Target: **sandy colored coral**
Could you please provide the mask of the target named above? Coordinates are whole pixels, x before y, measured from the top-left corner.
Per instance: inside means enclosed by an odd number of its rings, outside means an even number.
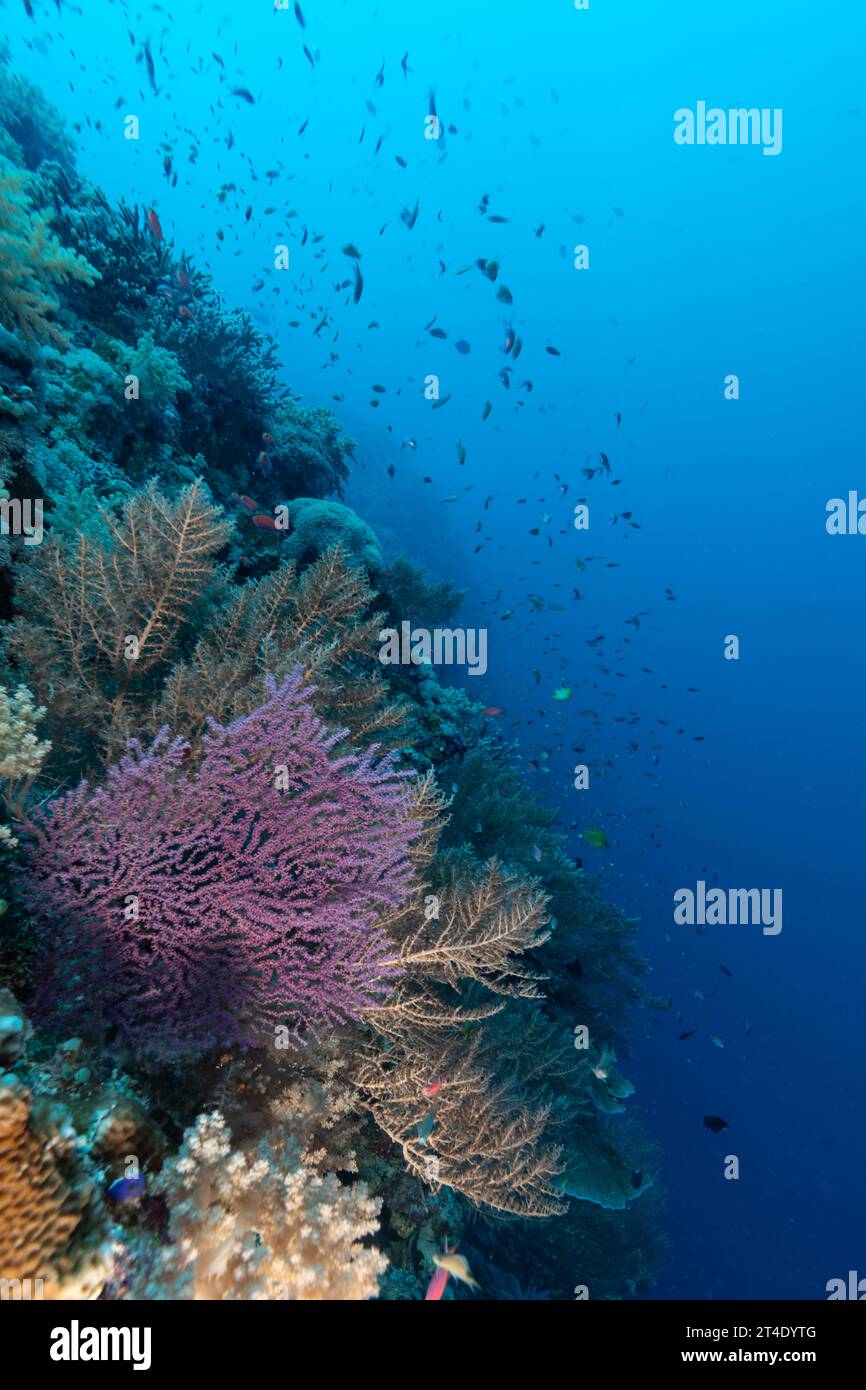
[[[41,1297],[48,1299],[82,1299],[98,1297],[113,1265],[113,1243],[101,1202],[87,1176],[76,1164],[74,1135],[60,1114],[44,1117],[41,1125],[34,1120],[29,1091],[9,1074],[0,1081],[0,1280],[42,1280]]]

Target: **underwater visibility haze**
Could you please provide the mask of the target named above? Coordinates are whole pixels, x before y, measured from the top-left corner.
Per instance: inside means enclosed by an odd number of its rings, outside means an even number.
[[[124,0],[4,0],[0,72],[0,1255],[3,1294],[54,1300],[822,1300],[865,1296],[862,1087],[863,567],[866,527],[862,394],[865,11],[853,3],[494,3],[319,0],[153,4]]]

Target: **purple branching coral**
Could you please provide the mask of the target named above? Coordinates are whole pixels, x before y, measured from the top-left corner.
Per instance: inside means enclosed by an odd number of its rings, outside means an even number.
[[[183,771],[191,750],[163,729],[147,751],[136,740],[100,789],[82,784],[51,803],[25,827],[29,855],[23,893],[40,920],[47,969],[39,995],[44,1022],[72,1023],[81,1032],[113,1026],[119,1041],[147,1060],[168,1060],[218,1046],[297,1045],[353,1018],[386,995],[394,983],[393,949],[376,921],[381,911],[401,905],[410,890],[413,872],[409,852],[418,824],[409,815],[411,792],[390,757],[335,751],[345,732],[329,733],[313,712],[299,671],[279,687],[269,678],[265,704],[226,727],[212,722],[198,767]]]

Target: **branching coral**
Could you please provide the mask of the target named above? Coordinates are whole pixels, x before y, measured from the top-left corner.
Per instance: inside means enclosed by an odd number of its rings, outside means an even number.
[[[19,614],[6,633],[6,649],[14,664],[29,675],[42,699],[49,705],[55,740],[71,751],[98,738],[111,753],[124,744],[132,720],[127,705],[136,706],[171,662],[181,628],[213,577],[215,554],[225,542],[231,530],[197,483],[170,502],[152,487],[128,500],[120,515],[104,514],[110,541],[83,534],[71,545],[49,538],[21,568],[19,580]]]
[[[39,916],[48,959],[41,997],[46,1017],[58,1015],[91,1032],[99,1022],[113,1026],[139,1056],[172,1057],[227,1045],[297,1045],[359,1014],[389,990],[399,969],[376,917],[406,898],[414,875],[408,851],[417,830],[409,811],[409,793],[390,759],[335,751],[342,735],[326,733],[296,675],[270,692],[260,709],[228,726],[212,725],[194,775],[182,773],[189,745],[163,731],[148,752],[135,744],[98,790],[83,783],[28,821],[31,848],[20,891]]]
[[[339,547],[334,547],[299,577],[292,565],[284,565],[263,580],[225,587],[189,659],[177,662],[166,682],[164,693],[150,718],[153,729],[166,722],[192,739],[198,736],[208,717],[223,720],[247,713],[258,704],[265,671],[281,679],[295,666],[302,665],[316,684],[316,710],[330,723],[347,727],[357,742],[375,737],[388,747],[401,740],[401,726],[407,712],[406,704],[393,698],[373,659],[382,615],[367,613],[374,596],[361,570],[349,564]]]
[[[320,1172],[317,1157],[301,1147],[289,1123],[278,1125],[255,1145],[234,1149],[222,1115],[203,1115],[186,1135],[179,1156],[167,1165],[156,1184],[169,1206],[172,1249],[165,1255],[157,1287],[158,1296],[166,1297],[166,1282],[176,1298],[233,1300],[360,1300],[375,1297],[387,1260],[380,1252],[361,1243],[378,1230],[379,1203],[370,1198],[363,1183],[344,1186],[333,1172]]]
[[[51,318],[61,307],[54,288],[70,279],[92,285],[99,273],[75,252],[64,247],[50,230],[48,213],[34,211],[28,200],[29,176],[0,158],[0,323],[7,329],[18,329],[28,343],[50,341],[62,346],[67,342],[64,335]]]

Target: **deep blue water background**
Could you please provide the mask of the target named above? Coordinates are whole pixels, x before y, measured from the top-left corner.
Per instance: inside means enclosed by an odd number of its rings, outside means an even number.
[[[489,674],[464,682],[481,702],[506,706],[503,728],[529,760],[550,749],[549,772],[529,775],[570,825],[604,824],[610,849],[573,848],[603,874],[605,894],[640,921],[640,947],[671,1010],[640,1013],[626,1070],[665,1156],[671,1252],[658,1297],[821,1298],[827,1279],[866,1268],[863,1117],[863,577],[866,537],[827,537],[826,500],[866,486],[862,400],[866,297],[863,286],[865,9],[859,4],[735,0],[723,6],[593,1],[585,14],[563,0],[535,5],[304,0],[307,27],[261,3],[138,7],[87,0],[83,17],[37,0],[32,23],[17,2],[2,7],[16,69],[30,75],[81,130],[80,167],[110,194],[156,207],[166,234],[277,338],[288,382],[311,403],[331,404],[359,448],[349,500],[376,529],[390,554],[404,551],[467,590],[461,622],[490,628]],[[775,159],[754,148],[679,148],[672,139],[674,109],[700,101],[784,109],[784,147]],[[774,938],[753,927],[677,928],[671,915],[674,890],[716,878],[723,887],[782,887],[785,929]],[[572,790],[573,743],[611,764],[587,794]],[[361,249],[366,292],[356,307],[332,287],[352,271],[340,248],[350,240]],[[480,256],[497,258],[515,304],[509,310],[480,273],[454,274]],[[525,342],[509,393],[498,378],[508,320]],[[443,121],[458,128],[438,144],[422,139],[430,86]],[[149,36],[161,94],[155,98],[135,55]],[[604,449],[622,485],[580,477]],[[434,413],[421,390],[432,371],[453,399]],[[572,529],[572,506],[585,494],[593,507],[588,537]],[[268,275],[275,244],[289,239],[292,271]],[[162,173],[163,141],[171,142],[179,186],[171,190]],[[714,1137],[700,1123],[706,1112],[726,1116],[732,1129]],[[123,115],[141,116],[140,142],[122,140]],[[572,269],[574,243],[590,245],[591,271]],[[725,1153],[740,1155],[741,1181],[722,1180]],[[726,633],[741,637],[741,661],[722,660]],[[740,375],[741,400],[723,400],[723,377]],[[507,224],[490,224],[477,211],[483,193]],[[571,703],[553,704],[549,693],[563,682],[575,687]],[[450,336],[439,343],[422,330],[435,314]],[[529,590],[566,611],[531,612]],[[220,206],[214,191],[231,180],[239,189]],[[231,86],[249,87],[254,106],[228,95]],[[608,522],[624,508],[642,529]],[[399,217],[421,200],[413,232]],[[303,224],[325,240],[299,244]],[[603,632],[603,658],[585,644]],[[374,411],[372,383],[389,388]],[[313,69],[302,43],[322,55]],[[330,325],[312,336],[324,308]]]

